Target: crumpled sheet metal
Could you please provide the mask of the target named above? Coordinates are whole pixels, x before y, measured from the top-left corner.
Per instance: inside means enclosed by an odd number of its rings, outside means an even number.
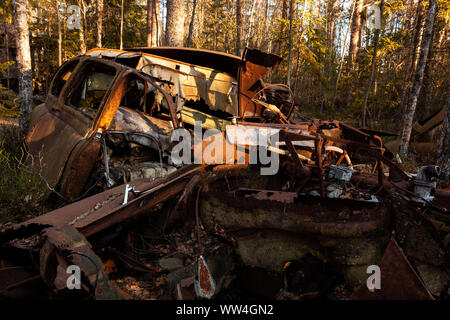
[[[81,272],[88,280],[90,284],[95,291],[93,294],[97,300],[118,300],[119,297],[113,286],[109,283],[103,263],[99,257],[92,251],[91,246],[85,237],[74,228],[66,225],[58,228],[48,228],[44,230],[43,234],[46,239],[56,250],[56,255],[65,261],[60,263],[64,269],[69,265],[74,265],[79,267]],[[48,279],[49,275],[46,268],[48,263],[41,263],[41,275],[48,284],[54,283],[57,289],[63,288],[61,284],[64,284],[67,276],[66,272],[57,272],[55,279]],[[51,259],[49,253],[43,258],[41,254],[41,261]]]
[[[376,289],[372,292],[368,289],[366,284],[363,284],[358,290],[354,292],[350,298],[353,300],[435,300],[427,289],[411,265],[394,238],[392,236],[379,266],[381,273],[381,289]]]
[[[272,190],[238,189],[233,192],[211,191],[202,193],[200,204],[201,212],[206,214],[213,204],[217,210],[213,221],[220,224],[227,233],[245,229],[277,229],[285,231],[305,234],[347,238],[364,236],[373,233],[379,233],[387,228],[389,221],[389,207],[382,203],[375,203],[344,199],[325,199],[315,196],[303,196],[294,197],[292,193]],[[207,225],[213,225],[212,220],[203,216]],[[352,213],[358,210],[358,214]]]
[[[175,84],[170,88],[171,94],[179,96],[187,100],[196,100],[203,99],[212,110],[221,110],[236,116],[237,106],[237,90],[236,79],[227,74],[199,66],[194,66],[181,63],[154,56],[143,56],[137,68],[150,75],[157,78],[173,82]]]

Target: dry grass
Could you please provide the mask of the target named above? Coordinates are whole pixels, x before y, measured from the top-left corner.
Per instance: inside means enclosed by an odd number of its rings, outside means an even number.
[[[24,142],[16,125],[0,125],[0,223],[11,222],[19,222],[48,211],[49,209],[46,199],[48,195],[45,184],[40,177],[38,168],[31,165],[31,160],[26,150]]]

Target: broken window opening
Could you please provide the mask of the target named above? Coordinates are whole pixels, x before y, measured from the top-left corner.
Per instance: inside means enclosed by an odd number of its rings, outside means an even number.
[[[153,117],[157,116],[166,120],[170,120],[169,113],[169,105],[166,99],[160,90],[158,89],[150,82],[137,75],[134,74],[129,76],[127,83],[127,88],[120,104],[120,110],[129,109],[137,111]]]
[[[168,103],[162,92],[150,82],[138,75],[132,74],[127,77],[126,89],[105,137],[110,181],[115,185],[143,178],[154,179],[164,176],[176,170],[176,168],[167,164],[167,156],[165,152],[169,147],[169,136],[173,129],[168,117],[165,119],[163,108],[168,110]],[[102,159],[98,159],[92,181],[97,181],[106,171],[103,154]],[[99,184],[105,183],[104,178]],[[104,190],[108,186],[103,185]]]
[[[106,157],[108,160],[108,181],[104,180],[106,170],[105,153],[97,160],[96,168],[90,179],[90,183],[96,183],[98,188],[105,190],[112,186],[129,183],[128,182],[144,178],[153,180],[164,176],[175,171],[175,167],[168,165],[163,156],[163,151],[159,141],[150,134],[146,134],[134,132],[112,131],[108,131],[106,138]],[[88,184],[90,188],[93,184]]]
[[[59,97],[59,96],[67,81],[70,77],[73,71],[78,64],[78,60],[74,60],[76,61],[71,61],[64,66],[58,73],[55,77],[54,81],[53,82],[52,87],[50,90],[51,94],[55,96],[55,97]]]
[[[114,68],[103,65],[93,63],[89,63],[84,69],[84,78],[68,98],[68,105],[79,109],[91,119],[94,119],[97,112],[115,76],[116,72]]]

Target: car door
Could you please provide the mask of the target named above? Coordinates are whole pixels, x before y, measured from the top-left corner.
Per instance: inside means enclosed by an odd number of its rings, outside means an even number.
[[[74,77],[79,66],[79,59],[74,59],[62,65],[56,74],[51,84],[44,106],[39,109],[33,111],[32,122],[32,126],[29,131],[27,138],[28,149],[33,158],[34,165],[38,165],[42,176],[51,188],[55,187],[62,172],[66,160],[73,147],[80,138],[81,133],[67,124],[61,114],[60,99],[63,95],[66,84],[70,83]]]
[[[114,67],[103,62],[99,59],[85,58],[79,58],[64,64],[57,73],[52,83],[45,105],[46,109],[31,129],[27,138],[29,149],[36,163],[40,166],[41,174],[51,188],[57,188],[62,176],[65,177],[61,183],[61,193],[71,200],[81,191],[83,186],[78,186],[70,190],[72,184],[68,184],[70,178],[76,176],[77,172],[83,167],[83,177],[92,165],[100,149],[101,143],[93,140],[93,132],[96,116],[108,97],[110,89],[118,72]],[[84,179],[79,179],[80,184]]]

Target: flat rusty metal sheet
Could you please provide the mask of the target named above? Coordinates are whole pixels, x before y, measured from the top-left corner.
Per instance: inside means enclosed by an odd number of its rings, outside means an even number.
[[[27,221],[22,225],[48,225],[56,227],[66,225],[70,225],[81,231],[85,236],[89,236],[98,232],[109,226],[141,213],[155,205],[183,191],[188,181],[186,177],[203,169],[201,165],[186,166],[163,178],[151,182],[147,179],[142,179],[129,183],[130,187],[133,187],[142,193],[135,196],[131,193],[129,195],[129,200],[127,204],[123,204],[125,189],[125,185],[122,185],[48,213],[33,219]]]
[[[421,280],[409,262],[407,258],[393,237],[392,236],[379,266],[381,273],[381,289],[375,289],[374,292],[369,291],[366,284],[363,284],[358,290],[354,292],[350,298],[353,300],[434,300],[433,296],[426,288]]]

